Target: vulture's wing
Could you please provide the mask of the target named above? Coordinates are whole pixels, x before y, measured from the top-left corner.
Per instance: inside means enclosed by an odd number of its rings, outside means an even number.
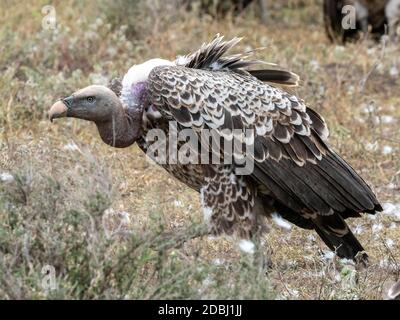
[[[314,111],[306,107],[302,101],[280,89],[265,84],[250,75],[224,71],[199,70],[176,66],[155,67],[150,74],[147,84],[148,93],[151,101],[165,117],[178,122],[182,127],[192,128],[199,133],[202,128],[215,130],[226,137],[226,129],[253,129],[253,138],[242,140],[247,144],[254,144],[254,155],[247,155],[255,158],[255,167],[252,178],[260,184],[266,186],[275,198],[296,212],[308,218],[316,219],[318,215],[328,216],[338,211],[345,218],[349,216],[358,216],[359,211],[373,213],[381,208],[373,192],[351,167],[325,144],[328,134],[324,120]]]

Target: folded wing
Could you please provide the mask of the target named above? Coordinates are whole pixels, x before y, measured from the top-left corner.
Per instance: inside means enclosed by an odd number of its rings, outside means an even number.
[[[175,66],[170,67],[157,67],[151,72],[147,83],[147,87],[151,103],[168,119],[177,121],[181,127],[194,129],[197,133],[202,129],[213,129],[225,138],[232,129],[251,129],[253,135],[252,139],[242,137],[241,143],[254,146],[254,154],[245,156],[255,159],[255,169],[251,176],[256,182],[265,186],[277,200],[304,217],[314,219],[318,216],[328,216],[338,212],[345,218],[357,215],[361,212],[373,213],[382,210],[373,192],[357,173],[326,144],[328,133],[324,120],[316,112],[305,106],[304,102],[282,90],[263,83],[251,75],[222,71],[201,70]],[[229,138],[235,137],[233,132]]]

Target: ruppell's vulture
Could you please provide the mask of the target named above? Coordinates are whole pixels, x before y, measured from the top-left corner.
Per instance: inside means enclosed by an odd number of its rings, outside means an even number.
[[[97,126],[101,139],[109,145],[120,148],[127,147],[135,143],[147,154],[154,145],[147,136],[157,128],[168,134],[173,122],[177,131],[187,130],[200,140],[200,149],[192,145],[188,150],[198,159],[202,149],[209,150],[201,136],[205,130],[224,142],[217,148],[211,148],[209,162],[174,163],[167,152],[166,161],[160,164],[165,170],[201,194],[203,212],[214,234],[227,234],[243,239],[250,239],[262,230],[267,217],[274,213],[302,228],[316,231],[330,249],[336,251],[339,257],[367,260],[367,254],[344,220],[351,217],[360,217],[362,213],[374,214],[382,209],[376,197],[370,188],[348,163],[339,156],[328,144],[328,130],[324,119],[301,99],[276,85],[297,85],[298,77],[293,73],[275,68],[253,70],[255,65],[263,65],[261,61],[251,60],[249,53],[232,55],[225,54],[241,40],[237,38],[223,42],[223,37],[217,36],[214,40],[193,53],[173,61],[154,59],[130,68],[123,78],[122,86],[112,85],[115,92],[104,86],[93,85],[77,91],[71,95],[56,102],[51,108],[49,115],[51,120],[62,117],[72,117],[93,121]],[[244,161],[253,164],[252,172],[239,173]],[[239,148],[233,147],[230,155],[225,148],[229,141],[238,141]],[[231,156],[232,161],[224,162]]]

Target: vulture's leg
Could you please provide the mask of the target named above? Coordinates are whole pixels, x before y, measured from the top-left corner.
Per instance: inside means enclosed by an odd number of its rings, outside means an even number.
[[[258,222],[256,218],[255,209],[256,190],[246,180],[246,176],[237,175],[232,165],[204,165],[203,169],[205,185],[200,189],[203,212],[205,221],[209,223],[214,235],[224,234],[242,239],[246,239],[250,240],[252,236],[258,229]]]
[[[258,202],[256,188],[248,181],[246,176],[236,174],[233,166],[229,165],[205,165],[203,169],[205,180],[205,184],[201,189],[201,199],[205,221],[209,222],[213,235],[227,234],[239,240],[239,248],[243,251],[253,255],[254,263],[259,267],[264,269],[266,262],[264,255],[264,251],[261,245],[261,236],[265,229],[262,223],[261,215],[256,213],[263,207]]]
[[[268,273],[268,271],[272,269],[273,263],[272,265],[271,253],[269,249],[265,244],[265,243],[262,239],[263,234],[262,229],[254,234],[252,238],[252,242],[254,243],[255,248],[253,258],[253,264],[256,269],[260,270],[261,273]]]

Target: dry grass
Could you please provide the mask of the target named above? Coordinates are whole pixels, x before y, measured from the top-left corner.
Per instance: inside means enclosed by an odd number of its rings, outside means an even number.
[[[258,57],[285,66],[300,75],[303,83],[295,92],[325,116],[331,131],[331,145],[347,159],[373,187],[382,203],[400,204],[400,109],[399,80],[394,71],[400,68],[399,46],[389,43],[386,47],[366,41],[344,47],[332,45],[327,41],[322,25],[321,8],[313,1],[277,6],[271,13],[270,24],[262,27],[251,11],[234,21],[229,18],[218,22],[205,16],[198,20],[194,13],[181,13],[172,21],[163,17],[157,25],[146,20],[150,15],[138,15],[137,23],[144,32],[125,38],[125,29],[109,25],[107,16],[97,13],[99,8],[94,1],[84,6],[75,1],[54,1],[59,25],[57,33],[41,30],[41,9],[44,1],[32,0],[23,5],[1,4],[0,67],[3,76],[0,81],[0,171],[3,175],[0,187],[0,298],[240,298],[335,299],[381,299],[388,283],[400,276],[400,253],[399,204],[396,215],[380,214],[374,219],[367,217],[350,222],[372,259],[369,269],[354,271],[352,266],[323,258],[327,248],[312,233],[293,227],[289,232],[274,225],[265,240],[272,252],[273,268],[265,278],[228,240],[203,238],[190,241],[175,249],[154,246],[163,233],[197,223],[201,219],[198,196],[148,161],[136,146],[123,150],[114,149],[102,144],[93,125],[71,119],[52,125],[46,120],[45,112],[54,100],[90,83],[103,83],[128,69],[132,64],[157,56],[168,58],[193,50],[219,32],[230,37],[244,35],[240,49],[267,47]],[[110,207],[116,212],[127,212],[129,219],[117,236],[108,237],[103,227],[103,214]],[[56,268],[59,287],[47,295],[41,288],[41,268],[48,263]],[[118,215],[106,223],[120,223]],[[13,181],[6,181],[6,172],[13,176]],[[358,283],[350,281],[355,273]]]

